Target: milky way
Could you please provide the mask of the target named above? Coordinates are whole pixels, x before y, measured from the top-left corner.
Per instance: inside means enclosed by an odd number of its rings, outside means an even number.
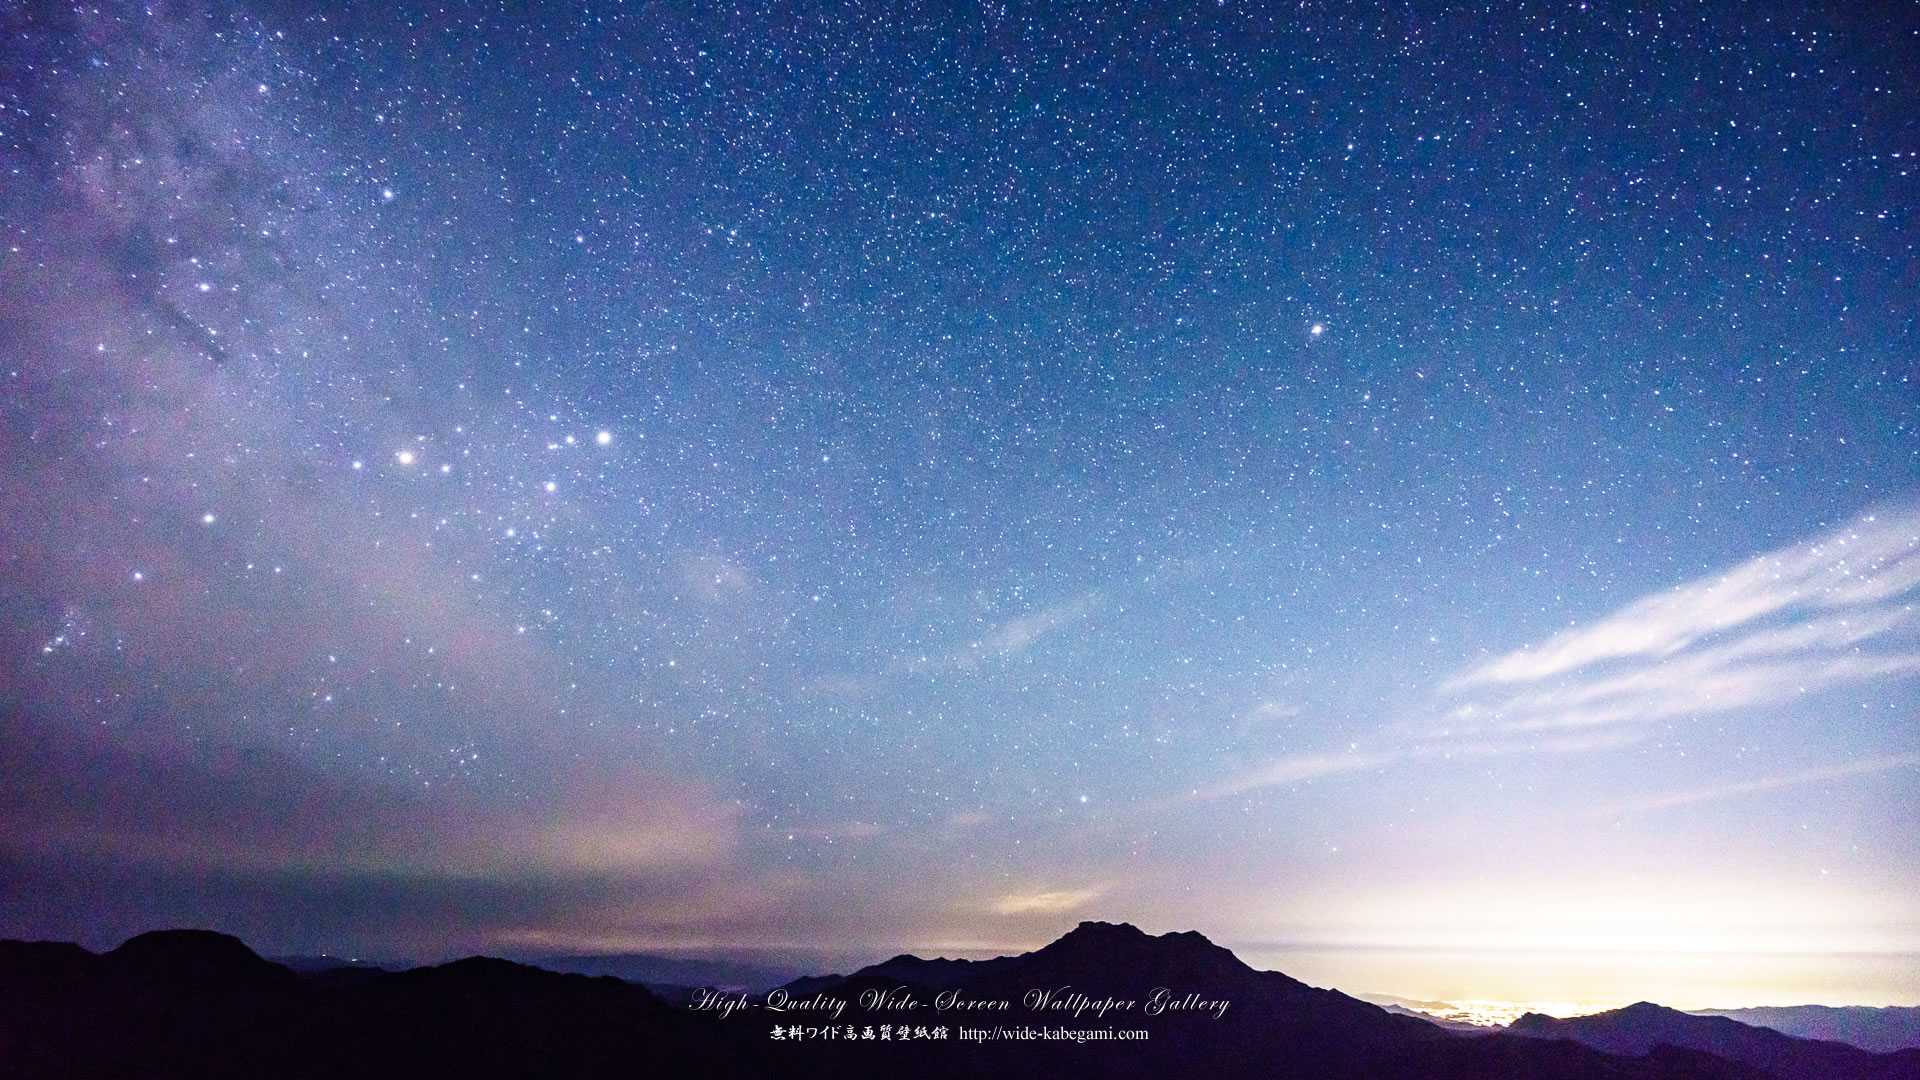
[[[1229,944],[1883,954],[1919,951],[1920,391],[1914,326],[1920,133],[1912,20],[1843,5],[1765,14],[1721,5],[1568,5],[1447,12],[1356,5],[1004,6],[932,11],[805,5],[727,12],[587,2],[524,18],[486,7],[368,12],[107,3],[96,9],[10,8],[0,49],[0,833],[0,934],[109,943],[153,925],[216,925],[272,949],[432,956],[479,948],[797,946],[825,952],[1031,946],[1083,917],[1203,931]]]

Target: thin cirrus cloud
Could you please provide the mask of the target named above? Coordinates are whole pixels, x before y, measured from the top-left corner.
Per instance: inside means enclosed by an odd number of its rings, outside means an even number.
[[[1287,786],[1342,774],[1371,771],[1412,760],[1475,760],[1523,752],[1563,754],[1615,748],[1639,741],[1638,733],[1623,731],[1566,734],[1545,738],[1537,736],[1448,740],[1364,750],[1356,746],[1346,753],[1298,755],[1275,760],[1211,785],[1195,789],[1185,798],[1150,805],[1155,809],[1182,802],[1228,798],[1270,787]]]
[[[1589,816],[1599,818],[1611,818],[1631,813],[1654,811],[1768,791],[1814,784],[1906,768],[1920,769],[1920,753],[1878,756],[1843,764],[1693,789],[1616,803],[1596,810]]]
[[[1919,621],[1912,600],[1920,581],[1920,507],[1870,514],[1825,535],[1756,556],[1729,571],[1638,600],[1592,626],[1574,629],[1478,666],[1442,684],[1441,697],[1459,702],[1443,714],[1448,731],[1518,731],[1650,722],[1677,716],[1774,705],[1834,686],[1920,672]]]
[[[1333,775],[1377,769],[1417,754],[1416,750],[1393,750],[1361,752],[1356,749],[1346,754],[1302,754],[1274,760],[1254,769],[1192,792],[1192,799],[1205,800],[1230,797],[1269,787],[1289,785]]]
[[[1640,742],[1649,723],[1680,716],[1773,706],[1835,686],[1920,674],[1920,617],[1912,600],[1920,587],[1920,505],[1864,515],[1819,537],[1759,555],[1726,572],[1637,600],[1598,622],[1478,665],[1442,683],[1436,690],[1437,717],[1397,729],[1398,739],[1351,745],[1346,752],[1304,754],[1277,759],[1153,806],[1225,798],[1335,775],[1374,771],[1407,761],[1485,758],[1517,753],[1580,753]],[[1669,796],[1630,808],[1651,809],[1879,771],[1913,763],[1902,756]]]
[[[1010,619],[996,627],[982,639],[970,645],[955,658],[956,665],[965,671],[977,668],[983,658],[1019,656],[1041,638],[1078,623],[1087,617],[1099,606],[1100,598],[1097,592],[1089,591],[1062,603],[1030,614]]]
[[[1045,891],[1007,896],[990,904],[992,912],[1001,915],[1044,914],[1056,914],[1081,908],[1095,901],[1107,891],[1103,888]]]

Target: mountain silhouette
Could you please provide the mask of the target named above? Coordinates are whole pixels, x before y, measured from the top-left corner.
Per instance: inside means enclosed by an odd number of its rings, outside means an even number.
[[[880,964],[858,969],[851,978],[899,979],[903,982],[931,989],[946,989],[960,986],[1018,961],[1018,957],[1003,957],[979,961],[939,958],[927,960],[907,954],[902,954]]]
[[[291,970],[263,959],[235,937],[199,930],[165,930],[140,935],[100,956],[74,946],[0,941],[0,1072],[18,1067],[21,1076],[241,1076],[286,1065],[284,1033],[307,1016],[312,997],[306,984]]]
[[[1149,935],[1130,925],[1088,922],[1035,952],[978,962],[897,956],[845,977],[821,977],[803,987],[817,1011],[774,1011],[770,999],[730,1013],[671,1005],[639,984],[479,957],[397,973],[362,967],[302,973],[263,959],[236,938],[201,930],[146,933],[103,955],[64,943],[0,941],[0,1077],[524,1077],[744,1077],[911,1076],[918,1080],[1044,1075],[1067,1077],[1303,1077],[1349,1080],[1887,1080],[1913,1076],[1920,1051],[1888,1056],[1644,1005],[1582,1022],[1527,1017],[1523,1032],[1467,1037],[1274,972],[1257,971],[1196,932]],[[914,1038],[877,1038],[882,1029]]]
[[[1726,1017],[1748,1025],[1766,1027],[1793,1037],[1842,1042],[1874,1052],[1887,1053],[1909,1048],[1920,1048],[1920,1007],[1888,1007],[1800,1005],[1730,1009],[1689,1010],[1695,1015],[1710,1015]]]
[[[177,929],[142,933],[100,957],[101,975],[126,987],[149,987],[175,993],[222,995],[250,995],[288,992],[301,985],[300,977],[288,967],[264,959],[238,939],[229,935],[203,930]]]
[[[352,968],[352,980],[333,979],[336,969],[304,978],[285,966],[265,961],[232,936],[200,931],[146,933],[103,955],[65,944],[0,941],[0,1077],[397,1077],[628,1077],[639,1071],[689,1076],[712,1064],[710,1075],[746,1075],[736,1053],[714,1038],[712,1025],[693,1022],[640,987],[617,979],[554,973],[501,960],[476,958],[398,973]]]
[[[1614,1054],[1639,1056],[1661,1045],[1701,1050],[1727,1060],[1745,1063],[1782,1078],[1839,1077],[1873,1080],[1920,1077],[1920,1050],[1906,1050],[1891,1054],[1877,1054],[1843,1043],[1794,1038],[1768,1028],[1751,1026],[1723,1017],[1694,1015],[1643,1001],[1622,1009],[1565,1019],[1528,1013],[1515,1020],[1507,1030],[1527,1037],[1567,1039]]]
[[[643,953],[589,954],[561,953],[557,954],[533,954],[514,958],[525,964],[556,972],[614,976],[630,982],[677,987],[730,987],[758,993],[789,981],[802,969],[797,966],[783,970],[763,965],[736,961],[667,956]]]
[[[1146,1041],[1053,1042],[1010,1040],[971,1044],[970,1054],[908,1055],[903,1065],[930,1076],[1054,1075],[1141,1078],[1192,1074],[1222,1077],[1312,1077],[1330,1080],[1427,1080],[1521,1078],[1570,1080],[1765,1080],[1767,1073],[1691,1050],[1666,1048],[1644,1058],[1622,1058],[1571,1042],[1544,1042],[1505,1035],[1455,1036],[1423,1019],[1395,1015],[1336,991],[1317,989],[1279,973],[1257,971],[1195,931],[1150,936],[1132,925],[1085,921],[1058,940],[1032,953],[980,961],[926,960],[904,954],[841,979],[788,984],[846,999],[859,1023],[886,1021],[885,1010],[862,1011],[853,1006],[863,991],[914,990],[923,1002],[942,990],[965,1000],[1022,1002],[1031,993],[1044,991],[1057,1006],[959,1015],[955,1026],[1148,1030]],[[833,1075],[832,1065],[846,1062],[845,1048],[802,1046],[791,1061],[813,1067],[809,1075]],[[1195,1007],[1146,1016],[1139,1007],[1158,991],[1170,1002],[1194,1001]],[[1095,1012],[1099,1003],[1129,1001],[1134,1007]]]

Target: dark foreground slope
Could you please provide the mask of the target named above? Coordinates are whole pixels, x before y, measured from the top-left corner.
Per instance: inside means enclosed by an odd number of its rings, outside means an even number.
[[[559,974],[485,958],[346,981],[302,977],[285,967],[262,960],[237,939],[209,932],[180,930],[144,934],[101,956],[65,944],[0,942],[0,1077],[323,1077],[692,1076],[708,1063],[726,1065],[730,1052],[715,1025],[693,1022],[640,987],[614,979]]]
[[[399,973],[357,972],[351,980],[304,975],[261,959],[236,939],[199,930],[147,933],[103,955],[65,944],[0,942],[0,1077],[713,1077],[910,1076],[917,1080],[1051,1074],[1068,1077],[1306,1077],[1361,1080],[1781,1080],[1806,1076],[1885,1079],[1905,1075],[1895,1058],[1831,1059],[1838,1072],[1794,1073],[1671,1045],[1623,1057],[1575,1041],[1506,1035],[1466,1038],[1276,973],[1255,971],[1196,933],[1149,936],[1130,926],[1087,923],[1037,952],[973,964],[902,957],[846,977],[809,980],[776,1011],[765,994],[726,1014],[672,1007],[641,986],[480,958]]]

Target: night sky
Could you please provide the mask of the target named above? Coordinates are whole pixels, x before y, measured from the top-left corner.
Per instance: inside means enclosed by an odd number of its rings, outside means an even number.
[[[1482,961],[1565,980],[1611,958],[1664,956],[1623,998],[1920,1002],[1920,89],[1920,12],[1911,4],[750,4],[465,5],[326,13],[305,3],[107,3],[7,3],[0,27],[0,935],[111,945],[141,929],[197,924],[240,934],[259,950],[430,959],[483,950],[787,949],[850,958],[1033,948],[1088,917],[1204,933],[1252,958],[1349,991],[1507,993]]]

